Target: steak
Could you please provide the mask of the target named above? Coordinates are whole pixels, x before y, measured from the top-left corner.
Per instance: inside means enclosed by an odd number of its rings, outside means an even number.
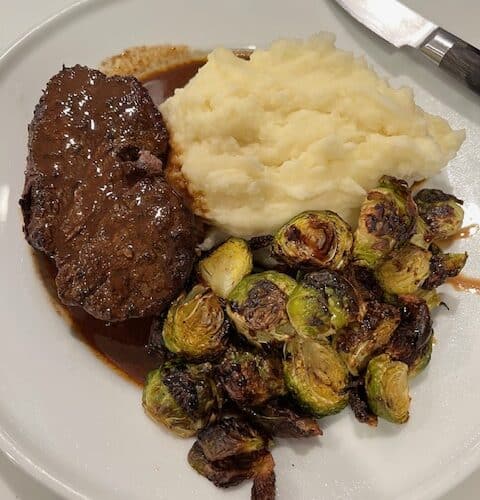
[[[168,150],[168,134],[161,115],[153,103],[146,89],[133,77],[107,77],[99,71],[80,66],[63,69],[49,81],[29,127],[29,149],[24,189],[20,203],[23,212],[25,237],[31,245],[54,259],[57,269],[56,283],[59,297],[65,304],[79,306],[98,319],[114,321],[157,314],[181,291],[192,270],[195,256],[195,222],[192,214],[184,207],[180,198],[164,179],[163,170]]]

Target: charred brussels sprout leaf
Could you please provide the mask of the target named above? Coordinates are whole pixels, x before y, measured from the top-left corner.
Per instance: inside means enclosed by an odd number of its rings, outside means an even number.
[[[385,350],[393,360],[401,361],[407,365],[410,371],[410,376],[416,375],[426,367],[430,358],[432,347],[432,340],[433,334],[432,323],[428,306],[424,300],[416,296],[405,296],[401,298],[401,321],[391,338]]]
[[[394,249],[399,247],[410,239],[415,230],[417,210],[410,191],[406,182],[389,176],[383,176],[379,182],[379,186],[369,192],[361,207],[358,227],[355,233],[353,250],[354,260],[358,264],[373,268]]]
[[[347,405],[348,399],[347,390],[348,372],[343,362],[331,345],[326,342],[319,342],[304,338],[295,337],[286,344],[286,358],[284,362],[284,373],[287,386],[292,394],[305,411],[316,417],[322,417],[340,412]]]
[[[337,351],[344,361],[349,370],[352,375],[357,376],[366,368],[369,361],[380,350],[387,345],[400,321],[400,314],[397,308],[393,306],[377,302],[369,302],[366,307],[366,311],[362,320],[349,326],[342,330],[335,336],[334,345]]]
[[[200,261],[198,265],[198,270],[202,279],[213,291],[217,295],[223,298],[227,298],[229,294],[242,279],[253,271],[253,261],[252,254],[246,241],[236,238],[231,238],[221,245],[208,256]]]
[[[247,454],[262,450],[268,447],[268,439],[247,422],[240,418],[236,417],[225,417],[218,422],[211,425],[199,432],[198,437],[198,441],[202,449],[204,454],[209,461],[215,461],[222,460],[236,455]]]
[[[394,361],[386,354],[382,354],[372,359],[369,363],[365,378],[365,385],[369,406],[376,415],[397,424],[405,423],[409,417],[409,412],[410,400],[408,382],[408,367],[405,363],[398,361]]]
[[[273,458],[268,450],[263,450],[256,453],[246,455],[236,456],[223,460],[213,462],[208,460],[203,451],[200,444],[197,440],[192,447],[188,455],[188,461],[192,468],[212,482],[218,487],[227,488],[238,484],[248,479],[260,477],[260,487],[271,482],[271,477],[273,474],[273,491],[274,489],[274,463]],[[267,487],[264,492],[271,495],[271,490]]]
[[[181,295],[171,306],[163,327],[163,337],[165,345],[171,352],[191,360],[202,360],[214,357],[222,353],[226,347],[228,327],[223,309],[218,299],[211,290],[201,285],[197,285],[186,295]]]
[[[320,267],[335,270],[342,270],[350,260],[353,242],[353,238],[350,226],[340,217],[336,213],[327,210],[304,212],[294,218],[278,230],[275,236],[273,245],[274,253],[292,267],[302,266],[309,267]]]
[[[411,244],[406,244],[401,248],[391,253],[388,257],[378,268],[376,272],[376,276],[379,283],[385,292],[398,295],[413,294],[419,289],[428,277],[430,273],[430,265],[431,253],[427,250],[421,248]]]
[[[349,389],[349,404],[353,412],[355,417],[359,422],[368,424],[369,426],[376,427],[378,423],[378,417],[371,410],[368,404],[367,396],[363,380],[359,380],[357,379],[353,385]]]
[[[356,291],[348,281],[339,274],[329,270],[320,270],[305,275],[290,296],[287,306],[287,310],[290,321],[298,334],[304,337],[315,339],[321,339],[333,334],[336,330],[345,326],[357,318],[359,309]]]
[[[283,400],[278,401],[270,401],[261,407],[249,408],[244,408],[243,411],[254,423],[262,428],[269,434],[276,437],[291,438],[298,438],[318,436],[323,434],[318,424],[317,420],[301,413],[290,404]]]
[[[266,344],[285,341],[295,333],[293,328],[289,321],[286,309],[288,298],[296,286],[296,282],[290,276],[273,271],[266,271],[261,273],[251,275],[244,278],[229,295],[228,300],[227,313],[234,323],[237,331],[243,335],[254,345]]]
[[[433,244],[431,245],[432,257],[430,263],[430,273],[423,285],[423,289],[433,289],[439,286],[445,282],[447,278],[454,277],[460,273],[465,265],[467,258],[467,253],[444,253],[440,248]]]
[[[160,369],[154,370],[148,374],[144,389],[142,402],[146,413],[153,419],[162,424],[174,433],[182,437],[191,437],[213,420],[220,405],[219,397],[215,386],[211,378],[211,368],[210,364],[198,365],[187,365],[176,363],[168,362]]]
[[[259,405],[271,398],[285,394],[286,390],[283,374],[281,360],[273,354],[268,354],[261,351],[253,352],[240,349],[231,346],[227,351],[218,367],[219,378],[226,392],[231,399],[241,406],[254,406]]]
[[[276,479],[274,469],[274,463],[272,455],[269,453],[264,455],[263,459],[256,465],[256,471],[251,492],[251,500],[275,500],[276,494]]]
[[[418,208],[419,214],[426,224],[427,228],[426,239],[429,242],[437,240],[445,239],[457,233],[461,228],[463,221],[464,214],[462,206],[463,202],[454,196],[445,193],[440,190],[434,189],[423,189],[416,194],[415,198]]]

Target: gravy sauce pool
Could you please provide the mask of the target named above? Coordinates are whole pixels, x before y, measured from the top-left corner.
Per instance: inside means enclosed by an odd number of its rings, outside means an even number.
[[[58,311],[66,318],[72,329],[99,357],[129,379],[142,386],[147,373],[158,366],[159,362],[155,355],[149,355],[145,347],[147,343],[152,319],[148,318],[130,320],[118,323],[108,323],[95,319],[79,307],[69,307],[61,303],[57,295],[55,283],[56,268],[53,262],[47,257],[39,252],[33,252],[34,258],[38,272]],[[174,93],[175,89],[185,86],[205,62],[197,60],[182,64],[151,75],[148,81],[143,82],[157,106]]]

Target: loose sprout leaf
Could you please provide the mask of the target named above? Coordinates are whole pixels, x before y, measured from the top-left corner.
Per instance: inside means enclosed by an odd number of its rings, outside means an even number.
[[[225,417],[221,420],[211,425],[199,432],[198,437],[198,441],[205,455],[209,461],[214,461],[223,460],[232,456],[243,454],[247,454],[268,448],[268,439],[249,423],[238,417]]]
[[[231,238],[216,249],[208,256],[200,261],[198,265],[198,271],[202,279],[213,291],[217,295],[222,298],[226,299],[230,293],[244,277],[251,273],[253,268],[253,260],[252,253],[246,241],[238,238]]]
[[[429,309],[425,301],[419,297],[415,296],[404,296],[400,298],[401,310],[401,322],[393,334],[388,344],[384,350],[392,359],[404,362],[409,367],[411,376],[418,374],[423,369],[427,366],[431,356],[433,332],[431,318]]]
[[[317,267],[338,270],[343,269],[350,260],[353,242],[353,238],[350,226],[339,216],[330,210],[305,212],[295,217],[278,230],[274,238],[273,248],[274,254],[291,266]]]
[[[440,248],[433,244],[431,245],[432,257],[430,263],[429,276],[422,285],[424,289],[429,290],[436,288],[445,282],[449,278],[457,276],[462,270],[466,263],[468,257],[467,253],[444,253]]]
[[[349,388],[349,404],[356,418],[359,422],[368,424],[369,426],[376,427],[378,423],[378,417],[370,409],[367,399],[365,388],[363,381],[357,380],[355,384]]]
[[[412,237],[416,226],[417,208],[406,182],[402,180],[387,176],[383,176],[379,182],[379,186],[370,191],[361,206],[358,226],[354,236],[353,256],[356,263],[373,268],[393,250],[400,247]]]
[[[319,436],[323,434],[316,419],[312,418],[293,408],[293,406],[284,400],[270,401],[261,407],[247,408],[242,409],[248,417],[272,436],[287,438],[301,438]]]
[[[257,465],[251,492],[251,500],[274,500],[276,496],[276,479],[274,469],[274,463],[272,455],[270,453],[264,455]]]
[[[408,384],[408,367],[405,363],[398,361],[393,361],[388,354],[382,354],[372,359],[369,363],[365,377],[365,385],[369,406],[376,415],[397,424],[405,423],[409,417],[410,398]]]
[[[231,346],[217,367],[219,379],[229,397],[240,406],[255,406],[260,405],[269,399],[287,393],[283,377],[282,362],[274,353],[268,354],[259,350],[251,351]]]

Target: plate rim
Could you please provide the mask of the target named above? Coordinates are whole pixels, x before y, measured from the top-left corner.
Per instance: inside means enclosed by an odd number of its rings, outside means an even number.
[[[29,476],[51,491],[67,499],[80,500],[97,500],[88,492],[82,492],[56,477],[54,472],[28,457],[28,453],[8,434],[0,422],[0,449],[5,455],[8,460]],[[462,460],[458,460],[455,467],[450,468],[448,473],[440,476],[435,475],[411,488],[401,496],[395,498],[399,500],[434,500],[448,493],[463,482],[476,471],[480,471],[480,446],[476,446],[468,450],[468,455]],[[8,68],[4,69],[10,59],[36,36],[41,34],[58,22],[62,21],[70,15],[85,7],[93,7],[99,3],[107,3],[113,0],[77,0],[71,4],[56,11],[48,17],[34,25],[7,45],[0,53],[0,72],[8,73]]]

